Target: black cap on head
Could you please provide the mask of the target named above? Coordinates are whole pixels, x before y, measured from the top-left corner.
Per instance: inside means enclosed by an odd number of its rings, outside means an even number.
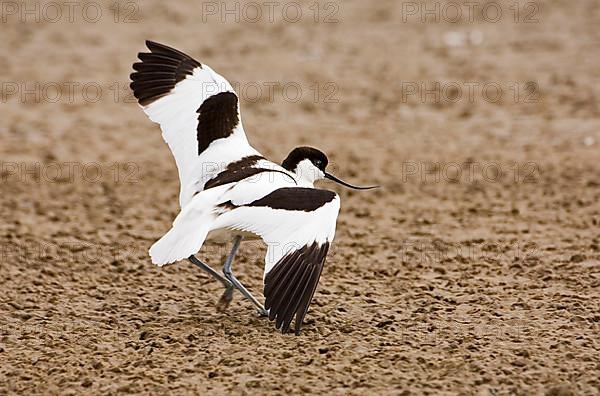
[[[325,178],[333,181],[337,183],[353,189],[363,190],[368,189],[376,188],[379,186],[371,186],[367,187],[355,186],[346,182],[327,172],[325,170],[328,164],[328,158],[324,153],[314,148],[305,146],[294,148],[283,162],[282,167],[291,172],[295,172],[298,165],[303,160],[308,159],[319,169],[323,172]]]
[[[326,155],[322,152],[314,148],[305,146],[303,147],[298,147],[292,150],[282,164],[282,167],[291,172],[295,171],[298,163],[305,159],[309,159],[316,167],[324,171],[328,164],[328,159]]]

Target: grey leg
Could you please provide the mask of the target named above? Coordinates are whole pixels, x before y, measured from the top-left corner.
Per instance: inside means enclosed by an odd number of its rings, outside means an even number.
[[[233,274],[231,270],[232,263],[236,253],[242,240],[242,236],[235,236],[232,249],[223,266],[223,272],[226,279],[237,289],[242,293],[242,295],[252,302],[258,309],[259,313],[264,316],[268,316],[268,311],[265,310],[262,304],[260,304],[256,298],[241,284]],[[227,289],[224,294],[222,298],[223,299],[230,289]],[[231,294],[233,291],[231,289]]]
[[[232,283],[217,271],[211,267],[201,261],[192,254],[188,259],[194,264],[211,275],[214,278],[219,281],[224,285],[226,289],[224,293],[220,299],[217,304],[217,311],[224,311],[232,300],[233,296],[234,287]]]
[[[214,278],[222,283],[226,287],[232,287],[232,285],[230,281],[223,277],[220,273],[201,261],[193,255],[192,255],[188,258],[190,262],[191,262],[200,268],[208,273]]]

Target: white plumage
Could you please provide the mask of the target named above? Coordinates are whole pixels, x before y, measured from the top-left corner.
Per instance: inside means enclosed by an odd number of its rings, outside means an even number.
[[[242,125],[238,98],[229,82],[209,67],[170,47],[148,41],[149,53],[139,53],[140,62],[134,64],[131,87],[140,104],[151,120],[159,124],[164,138],[175,157],[180,179],[180,212],[169,231],[149,249],[152,262],[160,266],[188,258],[225,284],[227,288],[222,300],[229,302],[234,288],[238,289],[283,330],[287,331],[294,316],[296,320],[295,329],[298,333],[317,285],[329,246],[334,237],[340,201],[336,193],[313,188],[316,180],[328,178],[356,189],[326,172],[327,158],[321,151],[307,147],[295,148],[281,165],[267,160],[249,144]],[[265,310],[231,273],[231,262],[241,238],[250,234],[260,237],[267,244],[264,277]],[[234,237],[234,248],[224,267],[224,278],[193,256],[213,234],[222,234],[225,229]]]

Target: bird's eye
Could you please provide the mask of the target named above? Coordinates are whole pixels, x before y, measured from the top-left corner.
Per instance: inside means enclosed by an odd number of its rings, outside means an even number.
[[[319,168],[321,167],[322,163],[322,161],[320,160],[315,160],[314,163],[315,166]]]

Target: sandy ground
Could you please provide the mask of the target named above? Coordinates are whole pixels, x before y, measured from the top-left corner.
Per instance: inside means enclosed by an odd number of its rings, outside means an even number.
[[[258,22],[255,5],[228,3],[229,15],[221,3],[143,1],[126,3],[100,0],[61,6],[62,17],[45,2],[20,3],[2,3],[0,138],[1,174],[0,217],[0,394],[230,393],[237,394],[286,393],[434,395],[600,395],[600,52],[600,6],[595,2],[550,1],[518,4],[518,14],[504,2],[500,19],[480,2],[471,19],[465,6],[460,17],[443,2],[423,23],[420,2],[376,1],[317,2],[318,15],[313,2],[275,3],[271,16],[264,2]],[[355,183],[378,183],[384,188],[373,192],[351,192],[323,182],[342,196],[336,239],[301,336],[281,335],[237,295],[226,314],[214,310],[222,287],[186,261],[160,269],[151,265],[146,249],[167,230],[177,211],[178,180],[173,160],[158,131],[132,100],[127,89],[130,68],[147,37],[177,47],[220,71],[242,91],[244,124],[254,147],[278,162],[296,145],[311,144],[329,153],[335,173]],[[242,249],[235,268],[241,279],[260,294],[264,247],[251,242]],[[207,246],[200,256],[216,266],[222,261],[228,247]]]

